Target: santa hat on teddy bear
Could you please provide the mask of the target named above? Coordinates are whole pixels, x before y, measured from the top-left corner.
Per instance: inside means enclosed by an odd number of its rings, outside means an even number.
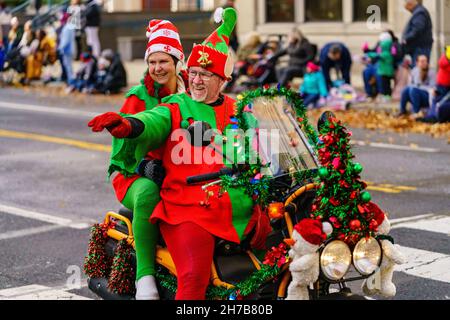
[[[231,8],[218,8],[215,13],[214,16],[216,23],[222,22],[221,26],[214,31],[202,44],[195,44],[187,63],[188,68],[191,67],[202,67],[226,80],[230,80],[232,74],[234,63],[229,47],[229,41],[237,20],[237,14],[235,9]]]
[[[295,231],[298,232],[303,239],[313,245],[320,245],[326,240],[328,235],[332,233],[332,228],[331,224],[327,222],[323,223],[318,220],[311,219],[307,218],[309,219],[304,219],[299,222],[294,228]]]

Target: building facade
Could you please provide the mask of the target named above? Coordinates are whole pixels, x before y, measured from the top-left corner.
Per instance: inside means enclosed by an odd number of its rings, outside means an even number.
[[[393,0],[235,0],[235,6],[239,14],[237,31],[241,41],[245,41],[246,35],[253,31],[258,31],[262,36],[281,35],[287,35],[293,27],[297,26],[313,42],[321,46],[330,41],[341,41],[347,44],[354,54],[359,54],[363,42],[375,43],[380,32],[385,29],[391,29],[400,37],[405,26],[410,17],[410,13],[403,7],[405,1]],[[210,11],[223,4],[226,0],[105,0],[105,4],[108,11],[139,11],[143,10],[158,12],[163,10],[178,11]],[[424,6],[429,10],[433,20],[434,37],[435,41],[433,58],[436,62],[437,57],[444,49],[445,45],[450,45],[450,0],[423,0]]]

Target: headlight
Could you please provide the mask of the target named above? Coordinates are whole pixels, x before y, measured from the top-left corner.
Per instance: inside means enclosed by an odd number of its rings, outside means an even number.
[[[363,275],[369,275],[373,273],[377,269],[379,265],[381,260],[382,252],[381,248],[377,240],[373,238],[362,238],[357,244],[354,249],[353,254],[353,263],[357,271]]]
[[[352,257],[351,251],[348,246],[345,242],[336,240],[329,243],[324,249],[321,254],[320,261],[321,269],[323,273],[329,280],[336,281],[342,279],[348,271],[351,265]]]

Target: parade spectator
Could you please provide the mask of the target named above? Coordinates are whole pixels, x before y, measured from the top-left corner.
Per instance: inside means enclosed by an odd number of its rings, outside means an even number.
[[[3,73],[3,69],[6,56],[6,48],[4,44],[2,39],[0,37],[0,75],[2,71]]]
[[[300,88],[300,93],[302,94],[303,100],[305,107],[312,105],[316,108],[318,105],[318,103],[321,99],[321,103],[319,105],[323,105],[325,100],[328,95],[328,91],[325,79],[320,69],[320,66],[312,62],[308,62],[306,69],[306,73],[304,76],[304,81]]]
[[[112,49],[105,49],[101,54],[99,61],[99,72],[97,82],[94,90],[92,91],[94,92],[106,94],[114,94],[120,92],[120,90],[127,86],[127,77],[125,69],[118,53],[114,53]]]
[[[333,82],[331,79],[331,70],[335,69],[337,76],[337,80],[341,80],[348,84],[351,84],[351,74],[352,58],[349,49],[342,43],[337,42],[333,42],[325,45],[321,51],[320,56],[320,64],[329,90],[333,86]]]
[[[84,52],[80,57],[81,65],[77,71],[74,78],[71,82],[65,92],[71,92],[75,90],[80,92],[89,93],[95,87],[97,70],[97,61],[94,55],[93,56],[92,48],[88,47],[88,51]]]
[[[261,48],[263,44],[261,40],[260,34],[256,32],[250,33],[246,42],[238,49],[237,56],[237,62],[235,63],[232,78],[227,84],[225,90],[229,92],[232,90],[236,81],[240,76],[248,74],[248,69],[262,57],[260,53]]]
[[[86,10],[85,6],[81,2],[81,0],[71,0],[71,5],[67,8],[67,12],[70,16],[69,23],[73,25],[75,32],[76,49],[75,54],[75,60],[79,60],[79,58],[82,52],[82,41],[86,24]]]
[[[35,38],[32,43],[31,48],[30,54],[26,58],[26,76],[25,83],[28,84],[32,80],[37,80],[41,78],[42,70],[43,66],[46,65],[55,63],[57,59],[56,46],[56,42],[53,38],[46,34],[45,30],[39,29],[35,31]]]
[[[442,122],[447,121],[448,110],[446,109],[450,98],[450,46],[446,46],[446,50],[439,60],[439,67],[436,82],[436,88],[434,92],[434,98],[432,104],[426,117],[418,119],[419,121],[433,123],[441,121]],[[446,108],[440,110],[445,104]],[[444,115],[443,117],[442,112]]]
[[[11,28],[8,34],[8,38],[7,39],[8,41],[6,50],[7,54],[9,52],[13,49],[17,47],[22,38],[23,34],[23,30],[20,26],[20,23],[18,18],[17,17],[13,17],[10,22]]]
[[[380,83],[379,87],[381,91],[383,101],[390,101],[392,94],[392,86],[391,82],[394,77],[395,73],[395,62],[393,49],[394,49],[392,36],[388,32],[384,32],[380,34],[379,49],[377,52],[371,52],[367,54],[369,58],[373,60],[377,60],[376,69],[376,77]]]
[[[426,55],[419,55],[416,62],[416,67],[412,70],[409,84],[402,92],[401,99],[399,116],[407,115],[407,104],[412,103],[412,111],[415,117],[419,115],[421,111],[430,107],[430,92],[434,89],[436,81],[436,71],[430,67],[428,59]]]
[[[12,16],[7,7],[5,2],[4,1],[0,1],[0,40],[3,40],[3,45],[5,46],[5,50],[6,50],[7,40],[6,38],[9,30],[9,27]]]
[[[404,53],[410,55],[412,58],[412,67],[414,67],[419,55],[426,55],[429,61],[430,59],[433,42],[433,27],[430,15],[427,9],[423,6],[419,0],[405,0],[405,8],[412,13],[412,15],[404,30],[402,37],[402,42]]]
[[[72,66],[73,58],[76,48],[75,47],[75,30],[74,25],[68,22],[68,15],[65,15],[61,20],[62,27],[61,32],[59,37],[58,52],[60,59],[62,62],[63,73],[65,73],[66,77],[66,82],[69,83],[73,78],[73,70]]]
[[[276,53],[272,60],[276,60],[282,56],[289,54],[289,59],[288,66],[279,70],[278,80],[281,86],[285,86],[295,77],[303,77],[305,72],[306,66],[308,62],[314,60],[316,53],[316,51],[314,47],[298,28],[293,28],[288,38],[288,43],[287,47]]]
[[[377,75],[378,63],[379,61],[377,56],[373,57],[372,53],[381,53],[380,41],[378,41],[374,48],[370,48],[367,42],[364,43],[362,49],[364,53],[362,61],[366,66],[363,72],[364,87],[365,91],[366,97],[370,98],[375,99],[377,95],[383,91],[381,86],[382,82],[381,76]],[[405,86],[397,82],[397,80],[399,77],[398,72],[400,68],[403,61],[403,53],[401,45],[398,38],[397,38],[392,30],[385,31],[390,34],[391,38],[393,39],[393,43],[391,51],[394,59],[394,67],[396,75],[395,80],[395,86],[400,85]]]
[[[86,29],[85,27],[87,45],[92,47],[93,54],[97,59],[100,55],[101,51],[101,47],[99,37],[99,30],[101,22],[101,8],[99,4],[98,5],[98,0],[87,0],[86,5]]]

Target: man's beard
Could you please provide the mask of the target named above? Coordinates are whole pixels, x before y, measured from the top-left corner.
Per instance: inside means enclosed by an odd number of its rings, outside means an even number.
[[[207,96],[207,94],[208,94],[206,90],[205,90],[203,94],[201,95],[196,94],[194,90],[192,90],[191,95],[193,100],[197,102],[204,102],[206,100]]]

